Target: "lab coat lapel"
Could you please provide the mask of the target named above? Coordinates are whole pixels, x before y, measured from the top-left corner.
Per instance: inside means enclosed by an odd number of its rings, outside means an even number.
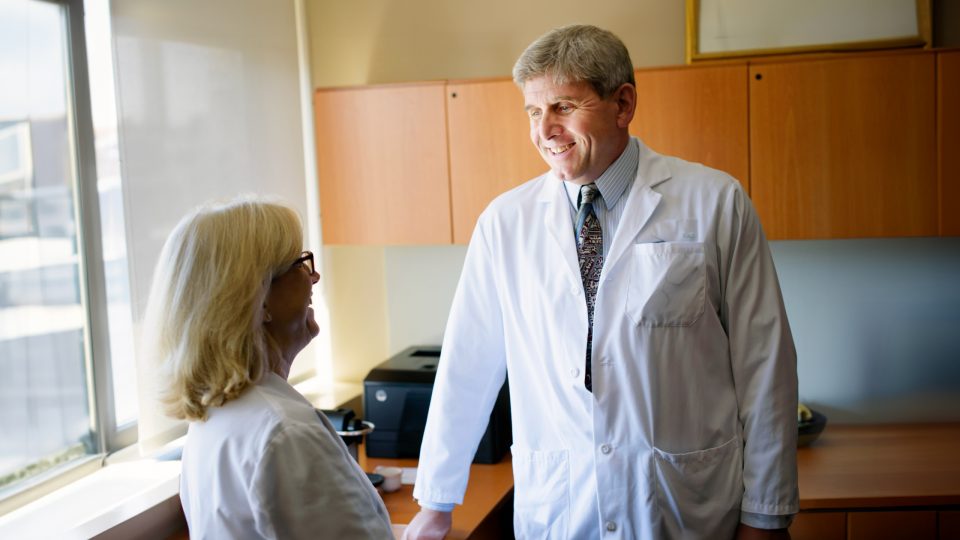
[[[548,172],[543,181],[543,185],[538,197],[543,209],[543,221],[545,229],[552,240],[551,244],[555,249],[555,256],[563,260],[575,283],[579,283],[581,279],[577,254],[577,250],[573,233],[573,224],[571,216],[570,203],[561,181],[557,179]]]
[[[662,157],[648,148],[640,142],[640,155],[636,179],[632,185],[622,217],[604,263],[601,278],[601,283],[605,280],[608,272],[612,270],[627,251],[641,230],[650,219],[660,202],[662,196],[652,188],[669,179],[671,175],[669,168]]]

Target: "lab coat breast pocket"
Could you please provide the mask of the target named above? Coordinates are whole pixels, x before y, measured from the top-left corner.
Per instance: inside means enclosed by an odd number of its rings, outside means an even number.
[[[732,537],[734,528],[739,520],[741,502],[743,491],[742,468],[742,441],[737,435],[719,446],[686,453],[670,453],[654,448],[654,454],[657,484],[657,502],[668,531],[681,531],[684,538]],[[680,536],[673,534],[666,534],[671,538]],[[730,531],[728,535],[720,531]]]
[[[630,272],[630,282],[627,293],[626,306],[627,315],[635,324],[650,327],[689,326],[696,322],[704,312],[706,275],[703,244],[695,242],[636,243],[633,247],[633,267]]]
[[[548,451],[533,451],[520,449],[514,446],[511,449],[515,482],[515,504],[514,527],[517,538],[528,539],[567,538],[569,517],[569,458],[566,450]]]

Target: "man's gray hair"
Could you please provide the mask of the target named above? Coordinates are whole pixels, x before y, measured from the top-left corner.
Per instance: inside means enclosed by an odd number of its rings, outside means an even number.
[[[581,81],[589,83],[601,98],[606,98],[626,82],[635,86],[633,65],[627,49],[621,40],[611,32],[589,25],[570,25],[551,30],[533,42],[520,56],[513,69],[513,80],[522,89],[526,81],[542,76],[549,76],[555,84],[567,84]]]

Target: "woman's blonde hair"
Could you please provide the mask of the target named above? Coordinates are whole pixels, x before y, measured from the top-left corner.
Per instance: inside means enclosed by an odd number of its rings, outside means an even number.
[[[234,399],[271,369],[274,345],[263,327],[263,305],[272,280],[298,257],[302,249],[302,229],[298,215],[286,206],[246,196],[225,204],[204,206],[183,218],[167,239],[156,266],[143,326],[143,349],[159,369],[162,378],[159,397],[168,415],[180,419],[205,420],[208,409]]]

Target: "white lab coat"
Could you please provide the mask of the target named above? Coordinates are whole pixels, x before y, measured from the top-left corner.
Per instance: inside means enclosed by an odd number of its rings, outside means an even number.
[[[472,457],[505,374],[509,372],[514,442],[512,450],[515,485],[515,532],[519,538],[731,539],[742,511],[775,515],[792,514],[798,511],[795,456],[797,387],[795,352],[772,260],[756,214],[739,184],[723,172],[657,154],[641,144],[638,173],[602,270],[596,301],[593,344],[593,394],[583,388],[587,315],[574,238],[570,204],[561,182],[548,173],[500,196],[482,214],[473,235],[448,322],[421,453],[415,498],[436,502],[462,502]]]
[[[192,539],[319,539],[393,539],[389,518],[380,497],[327,419],[317,413],[308,401],[279,376],[269,372],[261,382],[221,407],[210,408],[207,421],[191,423],[183,453],[180,495]]]

